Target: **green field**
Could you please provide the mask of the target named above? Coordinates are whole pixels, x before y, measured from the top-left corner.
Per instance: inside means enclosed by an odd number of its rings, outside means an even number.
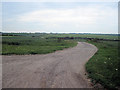
[[[84,37],[82,38],[86,37],[91,38],[95,38],[108,39],[119,39],[117,34],[63,34],[65,33],[62,34],[58,33],[60,34],[54,33],[48,33],[50,34],[44,33],[6,33],[2,35],[4,36],[2,37],[7,37],[8,35],[11,36],[15,35],[24,36],[31,36],[44,37]]]
[[[46,36],[51,37],[78,37],[87,38],[85,37],[90,38],[94,38],[107,39],[113,39],[118,40],[118,38],[119,40],[118,35],[114,35],[104,34],[51,34]]]
[[[93,42],[89,41],[89,43],[91,43],[95,45],[98,49],[98,52],[88,61],[86,65],[86,69],[88,73],[90,78],[92,78],[92,82],[94,82],[94,84],[98,83],[102,84],[105,88],[118,88],[119,85],[120,87],[120,73],[119,69],[120,61],[120,57],[118,55],[118,42],[106,41],[97,42]]]
[[[77,42],[73,41],[65,40],[61,41],[56,39],[48,40],[43,37],[39,36],[41,37],[23,36],[10,36],[5,37],[2,37],[2,55],[19,54],[17,55],[30,54],[44,54],[53,52],[57,50],[61,50],[65,48],[73,47],[73,46],[77,45]]]
[[[38,33],[34,34],[34,33],[29,34],[25,33],[9,33],[11,34],[3,35],[2,40],[2,53],[3,55],[18,54],[22,55],[23,54],[44,54],[53,52],[57,50],[63,50],[61,49],[72,47],[77,45],[77,41],[82,41],[90,43],[94,45],[98,48],[98,52],[86,63],[86,69],[89,75],[89,77],[93,80],[91,80],[94,84],[99,83],[108,89],[111,88],[118,88],[120,85],[120,67],[119,69],[120,63],[120,58],[118,55],[119,49],[118,45],[119,41],[100,41],[95,39],[91,40],[81,39],[64,40],[54,39],[47,39],[45,38],[52,37],[82,37],[97,38],[108,39],[117,40],[119,39],[117,35],[105,35],[87,34],[49,34],[41,33],[43,34]]]

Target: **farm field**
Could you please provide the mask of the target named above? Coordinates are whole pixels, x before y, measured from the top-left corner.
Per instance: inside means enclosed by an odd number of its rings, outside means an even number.
[[[83,0],[82,2],[78,0],[70,1],[72,0],[65,1],[65,0],[57,2],[54,0],[52,2],[48,0],[44,0],[41,2],[38,0],[35,2],[29,2],[29,0],[19,2],[15,2],[8,0],[1,2],[2,13],[2,17],[0,37],[0,45],[1,67],[2,75],[0,86],[2,88],[48,88],[68,88],[93,89],[97,90],[101,89],[106,90],[120,90],[120,55],[119,57],[120,49],[120,35],[119,30],[120,28],[119,23],[120,25],[119,19],[120,13],[120,3],[116,0],[113,2],[110,0],[105,1],[103,0],[99,0],[94,2],[89,0],[85,1]]]
[[[65,40],[61,40],[57,39],[59,37],[73,37],[90,38],[95,38],[106,39],[117,40],[119,39],[117,35],[104,35],[88,34],[54,34],[38,33],[3,33],[2,36],[2,55],[15,54],[19,55],[30,54],[44,54],[53,52],[57,50],[63,50],[61,49],[72,47],[77,45],[77,41],[87,41],[84,39],[78,39],[68,40],[70,39]],[[52,37],[56,37],[57,38],[48,39],[45,38],[50,38]]]
[[[86,34],[82,33],[78,34],[74,33],[75,34],[70,33],[72,34],[67,33],[69,34],[61,33],[57,34],[59,33],[3,33],[2,35],[3,37],[14,36],[31,36],[35,37],[33,36],[38,37],[45,37],[43,38],[50,37],[84,37],[82,38],[86,37],[91,38],[95,38],[108,39],[114,39],[112,40],[117,39],[115,40],[119,39],[117,34]]]
[[[114,34],[51,34],[47,36],[50,37],[75,37],[88,38],[93,38],[106,39],[118,40],[118,38],[119,40],[118,35]]]
[[[78,41],[82,42],[86,42],[90,43],[94,45],[98,48],[98,52],[86,63],[86,69],[88,73],[89,77],[94,84],[99,83],[104,87],[108,89],[111,88],[118,88],[120,85],[120,71],[119,67],[120,61],[120,57],[118,56],[119,48],[119,41],[100,41],[95,39],[91,40],[81,39],[66,39],[64,40],[52,38],[53,39],[47,39],[45,38],[52,37],[82,37],[97,38],[106,39],[117,40],[119,39],[117,35],[105,35],[87,34],[48,34],[42,33],[44,34],[36,33],[37,34],[31,33],[32,34],[22,33],[13,34],[7,33],[9,34],[4,34],[2,38],[2,54],[5,55],[18,54],[16,55],[31,54],[44,54],[53,52],[57,50],[62,50],[62,49],[71,47],[76,46]]]
[[[53,52],[57,50],[61,50],[65,48],[73,47],[73,46],[77,45],[77,42],[73,41],[66,40],[64,41],[59,40],[55,39],[49,40],[45,39],[45,37],[39,36],[29,36],[23,35],[25,36],[3,36],[2,39],[2,54],[5,55],[15,54],[19,55],[30,54],[44,54]]]

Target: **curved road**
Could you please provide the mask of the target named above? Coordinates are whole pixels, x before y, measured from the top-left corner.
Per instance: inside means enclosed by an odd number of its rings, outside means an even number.
[[[83,42],[78,42],[78,45],[75,47],[66,49],[59,51],[57,51],[53,53],[41,55],[16,55],[6,56],[2,56],[3,62],[2,60],[3,65],[2,67],[3,71],[2,74],[3,72],[2,82],[3,88],[87,88],[91,87],[88,82],[85,75],[85,70],[84,66],[87,61],[94,55],[97,50],[97,48],[93,45]]]

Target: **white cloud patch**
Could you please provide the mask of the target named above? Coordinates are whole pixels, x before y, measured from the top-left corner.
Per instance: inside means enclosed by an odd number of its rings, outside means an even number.
[[[49,26],[56,27],[60,25],[60,24],[69,23],[74,24],[75,27],[78,28],[80,24],[81,25],[92,25],[97,23],[102,20],[104,20],[104,22],[106,22],[105,20],[109,19],[117,15],[117,10],[113,10],[115,9],[109,7],[105,8],[104,7],[105,6],[86,6],[88,7],[82,6],[84,7],[78,7],[71,9],[49,9],[41,10],[30,12],[20,15],[17,19],[18,21],[30,23],[33,22],[34,24],[34,22],[42,24],[47,26],[47,27]],[[102,9],[104,8],[104,10]]]
[[[101,12],[101,14],[99,14],[99,11],[95,8],[87,8],[81,7],[83,8],[77,7],[79,8],[69,9],[50,9],[35,11],[27,13],[24,14],[19,17],[18,20],[24,22],[32,22],[47,23],[66,23],[64,22],[68,23],[69,22],[74,23],[87,24],[91,24],[95,23],[97,19],[99,16],[104,14],[106,12]]]
[[[34,27],[38,27],[36,28],[39,32],[39,28],[43,30],[43,31],[50,32],[84,32],[99,32],[106,33],[110,32],[107,30],[110,30],[111,32],[115,32],[117,31],[113,31],[117,29],[117,15],[117,8],[112,8],[114,7],[104,5],[100,5],[96,4],[97,5],[91,5],[85,6],[85,5],[77,7],[71,8],[52,8],[42,9],[35,11],[29,12],[22,14],[19,15],[12,20],[19,23],[21,23],[23,26],[24,24],[27,25],[28,23],[28,27],[31,26],[31,30],[32,29],[34,30]],[[32,25],[34,26],[32,28],[31,24]]]

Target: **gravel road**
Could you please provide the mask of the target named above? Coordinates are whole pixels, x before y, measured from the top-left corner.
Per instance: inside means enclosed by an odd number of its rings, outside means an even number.
[[[83,42],[78,42],[78,45],[75,47],[66,49],[59,51],[54,52],[54,53],[39,55],[18,55],[2,56],[2,79],[2,87],[5,88],[87,88],[91,87],[89,84],[88,80],[86,79],[85,72],[85,68],[84,66],[87,61],[94,55],[97,50],[97,48],[93,45]]]

